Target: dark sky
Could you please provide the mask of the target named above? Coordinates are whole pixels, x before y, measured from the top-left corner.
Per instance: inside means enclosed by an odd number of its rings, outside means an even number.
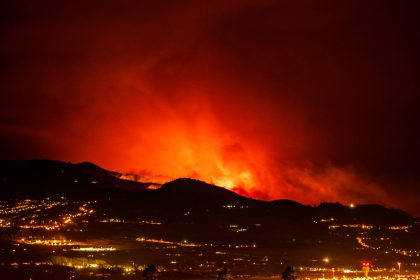
[[[418,73],[419,61],[419,1],[286,1],[102,1],[4,1],[0,4],[1,24],[0,65],[0,157],[6,159],[45,158],[76,162],[91,161],[109,169],[140,174],[143,180],[163,181],[182,176],[188,176],[225,186],[240,193],[263,199],[287,198],[310,204],[326,201],[339,201],[343,203],[378,203],[403,209],[420,217],[420,102]]]

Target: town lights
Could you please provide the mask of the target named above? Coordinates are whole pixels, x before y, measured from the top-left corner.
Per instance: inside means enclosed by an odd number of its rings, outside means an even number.
[[[362,261],[362,271],[364,272],[365,278],[366,279],[368,278],[368,274],[370,269],[372,265],[370,261]]]
[[[372,264],[368,261],[362,261],[362,266],[365,267],[370,267],[371,265]]]

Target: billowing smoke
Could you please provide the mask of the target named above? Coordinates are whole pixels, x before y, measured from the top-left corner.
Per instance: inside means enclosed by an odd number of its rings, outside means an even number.
[[[299,3],[295,1],[170,1],[165,5],[144,1],[121,4],[103,2],[72,1],[66,4],[47,1],[43,4],[4,4],[1,28],[6,39],[0,48],[2,61],[0,117],[1,152],[3,157],[19,159],[38,157],[72,161],[92,161],[109,169],[138,174],[141,180],[162,182],[179,177],[192,177],[223,186],[246,195],[262,199],[288,198],[311,204],[327,201],[381,203],[418,213],[419,160],[418,107],[414,57],[417,52],[413,42],[417,29],[412,23],[416,21],[415,2],[405,1],[403,6],[394,2],[336,1]]]

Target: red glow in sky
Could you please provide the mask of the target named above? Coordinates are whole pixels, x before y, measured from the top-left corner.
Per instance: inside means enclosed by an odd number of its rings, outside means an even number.
[[[142,179],[164,182],[179,177],[192,177],[226,187],[246,195],[262,199],[292,199],[309,204],[331,201],[362,203],[379,203],[404,209],[419,215],[420,151],[417,69],[418,45],[415,39],[418,29],[417,1],[328,1],[322,2],[268,1],[169,1],[165,4],[145,1],[124,3],[73,1],[67,4],[46,1],[42,4],[3,3],[1,28],[4,39],[0,51],[1,60],[0,147],[1,157],[9,159],[46,158],[68,161],[91,161],[109,169],[140,174]]]

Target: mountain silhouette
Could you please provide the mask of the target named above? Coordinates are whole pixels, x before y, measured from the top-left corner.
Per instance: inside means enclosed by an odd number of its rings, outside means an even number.
[[[297,260],[305,258],[309,261],[320,252],[329,252],[336,257],[348,262],[350,258],[356,262],[364,257],[356,238],[367,235],[372,237],[385,235],[391,238],[392,244],[401,248],[413,248],[420,242],[416,220],[404,211],[373,204],[359,205],[352,207],[338,203],[322,203],[317,206],[309,206],[290,200],[261,201],[243,196],[224,188],[193,179],[181,178],[166,183],[156,190],[148,189],[149,184],[119,179],[122,174],[104,169],[92,163],[86,162],[76,164],[51,160],[4,161],[0,162],[0,200],[7,203],[14,203],[27,198],[39,201],[48,197],[53,201],[66,201],[66,204],[57,208],[58,213],[73,212],[74,204],[89,201],[94,211],[89,221],[87,232],[80,234],[97,238],[107,238],[123,243],[141,236],[178,242],[189,240],[202,244],[257,244],[259,252],[271,254],[279,260],[285,258]],[[370,254],[389,262],[393,262],[379,251]],[[127,221],[127,223],[103,223],[99,221],[109,219]],[[404,226],[408,231],[396,231],[397,226]],[[159,225],[148,224],[144,221],[156,221]],[[368,225],[370,229],[362,228]]]
[[[227,189],[200,181],[195,179],[185,178],[180,178],[164,184],[160,189],[156,190],[156,193],[161,196],[167,196],[180,202],[190,204],[190,203],[210,205],[220,205],[232,203],[250,202],[251,199],[241,196]]]
[[[358,205],[354,209],[339,203],[322,203],[316,207],[307,206],[291,200],[260,201],[242,196],[224,188],[193,179],[187,178],[180,178],[164,184],[157,190],[148,190],[149,183],[144,183],[120,179],[121,173],[106,170],[90,162],[84,162],[76,164],[49,160],[34,160],[20,161],[0,160],[0,193],[2,197],[37,196],[49,195],[56,196],[68,195],[81,198],[90,198],[113,197],[115,212],[126,211],[127,205],[132,205],[132,209],[137,209],[139,205],[143,206],[141,210],[147,209],[161,211],[160,216],[181,211],[195,210],[219,212],[225,208],[233,210],[240,209],[250,217],[260,216],[258,217],[274,216],[279,220],[293,222],[306,222],[326,218],[348,223],[393,224],[402,224],[413,221],[412,217],[404,211],[389,208],[379,205]],[[130,210],[133,215],[138,210]]]
[[[6,196],[39,195],[41,196],[46,194],[57,195],[82,195],[91,196],[101,192],[105,189],[116,189],[120,188],[141,191],[146,190],[150,184],[119,179],[120,173],[106,170],[92,163],[86,162],[76,164],[58,161],[46,160],[32,160],[22,161],[0,160],[0,194]]]

